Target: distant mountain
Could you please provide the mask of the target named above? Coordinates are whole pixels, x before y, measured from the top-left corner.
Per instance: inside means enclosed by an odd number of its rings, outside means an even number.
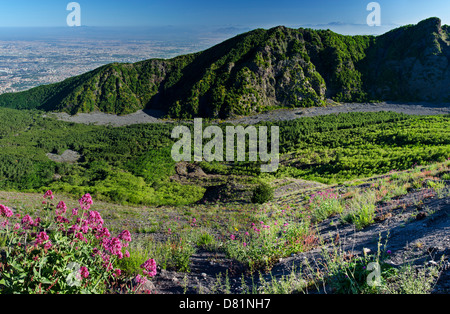
[[[267,30],[257,29],[237,36],[202,52],[180,56],[169,60],[152,59],[132,64],[110,64],[59,83],[37,87],[24,92],[0,95],[0,106],[14,108],[36,108],[51,111],[65,111],[73,114],[98,110],[109,113],[126,114],[145,108],[162,109],[172,118],[190,118],[195,116],[223,118],[236,114],[243,115],[279,106],[306,107],[323,105],[328,97],[337,101],[356,102],[367,101],[372,99],[402,101],[431,101],[450,102],[450,28],[437,18],[430,18],[419,23],[398,28],[380,36],[343,36],[328,30],[292,29],[281,26]]]

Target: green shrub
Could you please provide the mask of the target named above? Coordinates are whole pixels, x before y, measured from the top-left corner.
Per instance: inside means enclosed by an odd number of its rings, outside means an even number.
[[[162,269],[169,270],[173,270],[183,272],[190,272],[190,258],[196,251],[196,249],[192,243],[185,238],[178,235],[173,234],[164,242],[149,241],[144,249],[138,249],[138,253],[137,256],[144,254],[151,255]]]
[[[273,188],[268,184],[264,183],[261,183],[254,189],[252,198],[251,200],[252,202],[253,203],[263,204],[273,199],[274,195]]]
[[[198,238],[196,243],[198,247],[200,247],[207,250],[211,250],[215,248],[216,244],[216,239],[212,235],[207,232],[203,232]]]
[[[341,212],[342,210],[338,195],[330,190],[325,191],[320,191],[316,194],[312,195],[309,201],[310,207],[312,211],[312,215],[315,221],[318,222],[323,220],[333,215]]]
[[[374,222],[376,205],[375,207],[376,199],[376,195],[374,191],[367,191],[358,193],[350,200],[349,205],[349,212],[342,219],[347,222],[353,223],[358,230],[362,229]]]
[[[250,272],[261,270],[268,271],[272,268],[279,259],[297,253],[306,251],[317,245],[317,238],[314,232],[308,223],[303,223],[289,222],[283,223],[279,222],[265,223],[261,220],[258,224],[252,223],[252,228],[245,232],[244,230],[238,231],[230,235],[224,246],[227,256],[236,260],[246,266]]]

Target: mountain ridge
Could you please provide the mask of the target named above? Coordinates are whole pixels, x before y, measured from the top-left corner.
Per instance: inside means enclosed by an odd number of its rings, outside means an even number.
[[[324,105],[327,98],[347,102],[359,102],[372,100],[450,102],[450,28],[437,18],[430,18],[413,25],[402,26],[379,36],[365,35],[340,35],[329,30],[295,29],[279,26],[268,30],[256,29],[236,36],[206,50],[169,59],[150,59],[134,63],[112,63],[81,75],[70,78],[58,83],[36,87],[27,91],[0,95],[0,106],[21,109],[35,108],[50,111],[63,111],[72,114],[97,111],[122,115],[132,113],[144,108],[164,110],[170,118],[189,118],[196,117],[225,118],[234,115],[245,115],[276,107],[307,107]]]

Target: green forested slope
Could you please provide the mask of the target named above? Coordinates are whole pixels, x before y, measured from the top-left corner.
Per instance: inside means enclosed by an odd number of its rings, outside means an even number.
[[[88,192],[98,199],[139,204],[183,204],[195,202],[202,198],[205,188],[195,183],[184,185],[169,178],[176,174],[175,163],[171,155],[171,149],[175,140],[171,138],[172,124],[143,124],[117,128],[102,126],[75,124],[42,117],[43,112],[0,108],[0,171],[0,190],[37,191],[41,192],[50,189],[54,191],[70,193],[78,196]],[[389,112],[353,113],[302,118],[291,121],[263,124],[269,126],[275,125],[280,127],[280,144],[281,162],[277,173],[260,174],[260,163],[248,161],[231,163],[203,162],[198,164],[207,174],[238,175],[243,180],[252,181],[261,176],[290,177],[333,183],[385,173],[394,170],[404,170],[412,168],[416,164],[426,164],[450,158],[450,115],[438,116],[412,116]],[[60,155],[69,149],[78,152],[81,157],[76,163],[62,163],[53,161],[46,155],[50,153]],[[220,124],[224,131],[226,124]],[[192,129],[193,124],[185,124]]]
[[[435,17],[416,24],[401,27],[380,36],[343,36],[328,30],[292,29],[280,26],[269,30],[258,29],[235,37],[202,52],[177,57],[169,60],[153,59],[131,64],[110,64],[85,74],[68,79],[60,83],[37,87],[24,92],[0,95],[0,106],[9,108],[55,110],[68,112],[72,114],[97,110],[109,113],[125,114],[146,108],[162,109],[172,118],[190,118],[196,116],[216,118],[224,118],[234,114],[244,115],[279,106],[288,107],[321,106],[328,97],[340,101],[398,100],[417,101],[450,101],[450,43],[449,28]]]

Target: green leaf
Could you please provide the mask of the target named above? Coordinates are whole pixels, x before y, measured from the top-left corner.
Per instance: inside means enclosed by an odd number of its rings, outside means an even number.
[[[15,260],[11,260],[9,263],[10,266],[14,269],[20,272],[25,272],[23,268],[22,268],[20,264],[18,264]]]
[[[44,277],[43,276],[40,280],[41,283],[46,284],[51,284],[54,282]]]
[[[40,274],[35,267],[34,269],[33,267],[33,274],[36,280],[40,280]]]
[[[40,269],[41,269],[43,265],[47,262],[48,258],[49,257],[45,256],[44,257],[40,259],[39,264]]]

